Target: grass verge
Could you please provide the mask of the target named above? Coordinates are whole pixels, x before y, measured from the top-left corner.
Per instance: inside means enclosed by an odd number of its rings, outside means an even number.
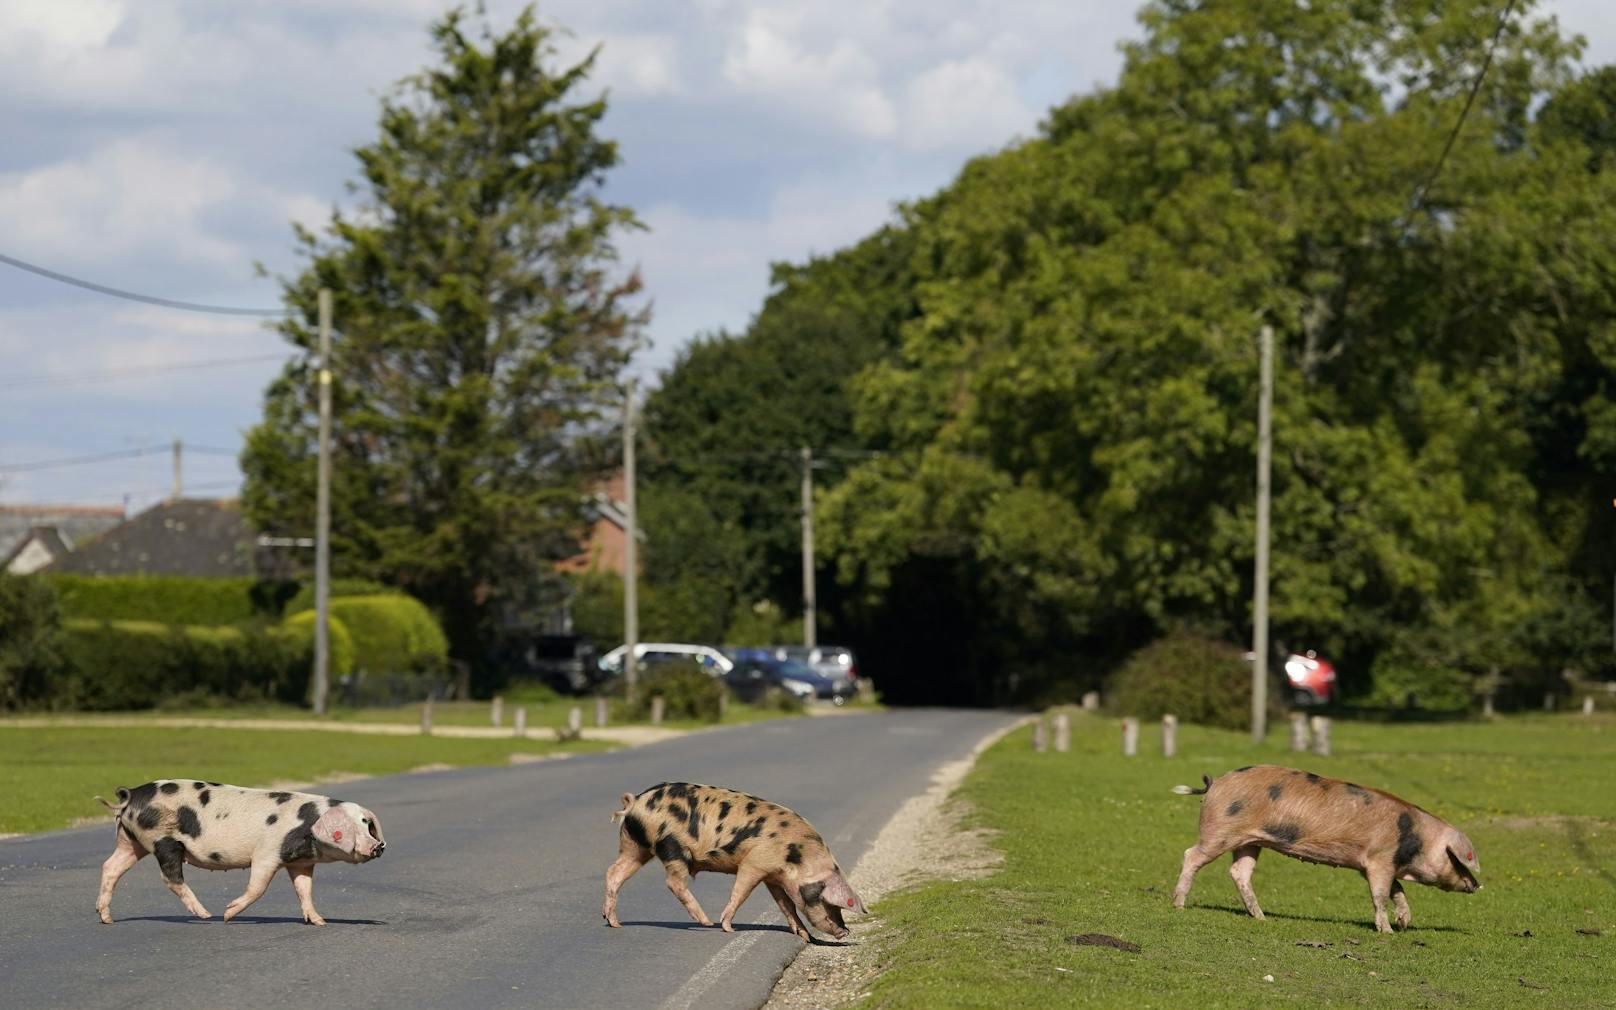
[[[985,753],[959,793],[974,811],[966,825],[991,829],[1006,858],[999,872],[983,880],[929,884],[881,902],[873,952],[882,969],[862,1007],[1237,1007],[1317,1004],[1386,1007],[1616,1006],[1609,966],[1616,957],[1616,721],[1608,717],[1520,717],[1495,722],[1432,726],[1336,725],[1334,758],[1288,754],[1278,733],[1263,747],[1238,734],[1184,726],[1177,759],[1162,758],[1148,729],[1138,758],[1122,758],[1115,722],[1077,715],[1070,754],[1034,754],[1025,728]],[[1169,907],[1183,849],[1196,839],[1198,800],[1169,793],[1170,786],[1261,761],[1293,765],[1387,789],[1460,825],[1477,845],[1485,887],[1473,896],[1408,885],[1414,928],[1386,938],[1374,932],[1368,889],[1358,874],[1265,854],[1252,881],[1268,920],[1248,918],[1227,875],[1227,856],[1200,871],[1184,912]],[[1074,943],[1071,938],[1093,932],[1139,944],[1139,953]]]
[[[0,833],[22,833],[63,828],[78,819],[106,813],[92,797],[98,794],[111,799],[115,789],[165,777],[192,777],[246,786],[263,786],[278,781],[308,782],[337,777],[392,774],[427,765],[494,765],[507,763],[513,754],[540,756],[608,750],[611,745],[584,741],[564,745],[537,739],[473,739],[194,728],[7,727],[0,730]]]

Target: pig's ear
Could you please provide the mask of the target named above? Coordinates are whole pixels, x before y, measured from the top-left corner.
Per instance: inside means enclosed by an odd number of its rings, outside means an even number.
[[[1460,864],[1474,877],[1479,878],[1481,869],[1472,844],[1466,836],[1456,830],[1449,833],[1447,840],[1447,848],[1453,859]]]
[[[349,815],[340,807],[331,807],[315,823],[312,830],[315,837],[320,843],[338,848],[347,853],[352,853],[355,849],[358,831],[358,827]]]
[[[825,904],[867,915],[867,910],[858,895],[840,874],[834,874],[826,879],[822,899]]]

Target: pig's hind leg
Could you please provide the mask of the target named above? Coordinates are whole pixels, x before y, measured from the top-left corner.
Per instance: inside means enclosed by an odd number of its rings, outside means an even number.
[[[1227,846],[1219,847],[1207,847],[1201,841],[1184,851],[1181,874],[1174,891],[1173,900],[1173,908],[1183,909],[1195,875],[1200,869],[1220,856],[1228,850]]]
[[[281,864],[274,861],[259,859],[252,863],[248,886],[242,894],[228,904],[223,917],[225,921],[230,921],[263,895],[276,872],[281,868]]]
[[[1246,845],[1233,850],[1233,861],[1229,871],[1239,894],[1248,911],[1255,919],[1265,919],[1251,884],[1251,880],[1262,847],[1254,845]]]
[[[99,918],[105,924],[112,924],[113,919],[110,913],[110,902],[113,891],[122,876],[147,854],[120,824],[117,830],[117,841],[114,853],[104,862],[96,907]]]
[[[603,917],[609,926],[616,928],[621,926],[615,911],[619,891],[622,885],[652,857],[652,850],[639,845],[625,834],[621,838],[619,856],[608,869],[605,880],[605,892],[602,910]]]
[[[156,842],[153,848],[164,882],[194,916],[205,920],[211,918],[211,914],[196,897],[184,880],[183,871],[186,850],[183,843],[171,838],[165,838]]]

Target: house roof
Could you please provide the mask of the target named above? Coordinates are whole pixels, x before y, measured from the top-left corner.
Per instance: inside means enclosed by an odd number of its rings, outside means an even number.
[[[18,569],[17,574],[26,574],[36,570],[69,553],[72,548],[54,527],[42,526],[32,528],[7,551],[0,555],[0,572],[11,571],[14,564],[33,545],[38,544],[40,549],[24,560],[23,567]]]
[[[79,542],[119,525],[125,518],[122,506],[98,506],[35,504],[0,505],[0,556],[9,556],[35,528],[54,528],[70,550]]]
[[[254,536],[235,501],[180,499],[162,503],[83,544],[51,565],[49,571],[79,574],[148,574],[204,576],[250,575],[254,573]]]

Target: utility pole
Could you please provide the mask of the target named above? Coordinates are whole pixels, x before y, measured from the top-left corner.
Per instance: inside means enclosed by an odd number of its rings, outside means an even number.
[[[817,628],[812,510],[812,455],[810,447],[804,446],[801,450],[802,472],[801,490],[802,500],[802,569],[804,604],[804,645],[812,649],[817,643]]]
[[[332,291],[322,287],[318,294],[319,355],[318,386],[318,459],[316,532],[315,657],[313,676],[313,707],[317,716],[326,714],[329,688],[329,609],[331,392],[330,347],[332,323]]]
[[[1257,495],[1254,600],[1252,711],[1252,737],[1256,743],[1265,737],[1269,649],[1268,602],[1269,590],[1270,488],[1273,369],[1273,329],[1265,324],[1261,329],[1257,472]]]
[[[624,499],[626,522],[624,556],[624,627],[625,649],[623,665],[626,697],[629,704],[635,703],[637,676],[636,650],[638,642],[637,585],[637,510],[635,448],[637,419],[635,415],[636,380],[630,378],[627,384],[622,425],[623,433],[622,456],[625,482]]]
[[[172,490],[171,499],[177,501],[182,497],[182,440],[177,437],[173,440],[172,449]]]

